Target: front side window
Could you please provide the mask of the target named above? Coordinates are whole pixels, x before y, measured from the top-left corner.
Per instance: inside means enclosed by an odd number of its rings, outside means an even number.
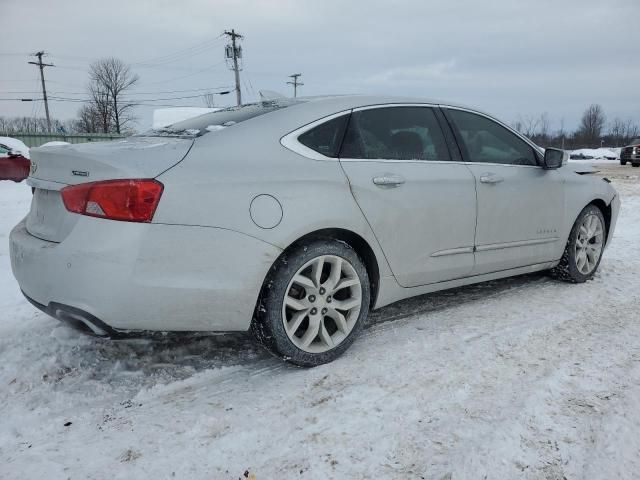
[[[346,114],[323,123],[309,130],[298,137],[299,142],[309,148],[327,157],[336,158],[339,152],[345,129],[349,116],[350,115]]]
[[[450,117],[453,121],[459,132],[467,152],[468,161],[473,162],[537,166],[537,161],[533,148],[516,135],[497,123],[486,117],[469,112],[454,109],[448,111]]]
[[[351,116],[340,155],[343,158],[371,159],[412,160],[450,160],[449,152],[437,119],[431,107],[383,107],[353,112]]]

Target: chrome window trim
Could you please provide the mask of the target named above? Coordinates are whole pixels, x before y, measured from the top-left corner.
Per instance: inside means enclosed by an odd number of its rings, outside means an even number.
[[[431,160],[409,159],[365,159],[344,157],[340,157],[338,161],[345,162],[370,162],[393,163],[409,163],[422,164],[429,163],[452,164],[464,164],[466,162],[449,160]],[[353,108],[352,112],[364,111],[369,110],[383,108],[406,107],[438,108],[439,104],[427,103],[390,103],[370,105]]]
[[[283,136],[280,140],[282,146],[300,155],[313,160],[326,161],[338,161],[339,159],[326,156],[304,145],[298,141],[298,137],[317,126],[346,114],[351,113],[353,109],[348,109],[321,118],[303,126],[298,128],[291,132]]]
[[[468,108],[440,104],[439,107],[445,109],[462,111],[478,115],[496,123],[509,131],[529,145],[534,151],[544,155],[544,150],[529,139],[506,124],[492,116],[479,111]],[[542,168],[542,165],[519,165],[495,163],[475,162],[466,162],[472,164],[499,165],[523,166],[525,167]]]
[[[543,154],[542,149],[521,134],[499,120],[487,114],[473,109],[443,104],[427,103],[391,103],[367,105],[344,110],[321,118],[296,129],[280,138],[281,145],[291,151],[309,159],[319,161],[399,163],[414,163],[418,164],[433,163],[445,164],[478,165],[499,166],[525,168],[542,168],[542,165],[522,165],[482,162],[471,162],[448,160],[405,160],[381,159],[336,158],[328,157],[304,145],[298,141],[298,137],[315,127],[340,116],[354,112],[382,108],[405,107],[418,107],[451,109],[464,111],[484,117],[498,124],[517,136],[539,153]]]
[[[357,107],[353,108],[353,112],[362,111],[381,108],[408,107],[424,107],[428,108],[439,107],[439,104],[427,103],[387,103],[383,104],[379,104]]]

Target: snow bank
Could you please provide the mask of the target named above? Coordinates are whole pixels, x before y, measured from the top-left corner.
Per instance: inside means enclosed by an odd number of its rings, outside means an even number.
[[[29,158],[29,148],[21,141],[17,139],[9,137],[0,137],[0,144],[8,146],[13,151],[21,153],[24,157]]]
[[[605,147],[607,148],[587,149],[581,149],[570,151],[571,159],[602,159],[615,160],[619,159],[620,155],[621,148],[613,148]]]
[[[208,113],[214,112],[220,110],[220,108],[180,107],[173,108],[169,108],[155,109],[153,113],[153,128],[156,129],[162,128],[181,121],[199,116]]]
[[[71,145],[71,143],[64,141],[50,141],[40,146],[43,147],[60,146],[67,145]]]

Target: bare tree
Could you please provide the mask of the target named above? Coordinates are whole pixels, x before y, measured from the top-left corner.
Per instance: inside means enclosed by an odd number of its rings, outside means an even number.
[[[624,123],[624,135],[625,143],[628,143],[637,138],[640,137],[640,127],[636,124],[629,117]]]
[[[620,139],[624,136],[625,130],[625,124],[620,118],[616,117],[610,124],[608,130],[608,135],[615,139]]]
[[[46,118],[40,117],[0,117],[0,132],[11,135],[11,134],[26,133],[50,133]],[[61,121],[57,119],[51,119],[51,123],[53,132],[66,133],[73,131],[72,126],[72,122],[66,121]]]
[[[100,116],[96,108],[95,104],[91,103],[90,104],[86,104],[81,107],[78,113],[78,118],[76,121],[76,130],[80,133],[95,133],[101,131],[108,134],[108,130],[102,130],[103,126],[103,120]]]
[[[139,76],[131,71],[129,66],[119,59],[111,57],[102,59],[95,62],[90,66],[90,77],[92,85],[96,86],[98,91],[106,95],[111,105],[111,114],[114,124],[115,131],[119,134],[125,129],[126,125],[134,120],[131,111],[133,105],[122,97],[127,91],[137,83]]]
[[[578,132],[578,134],[584,142],[595,146],[599,146],[600,141],[604,126],[605,126],[606,117],[601,106],[597,104],[591,104],[583,114]]]
[[[550,124],[548,113],[544,112],[545,113],[540,114],[538,124],[538,130],[536,133],[536,135],[543,138],[547,138],[549,134],[549,130]]]
[[[89,86],[88,89],[91,96],[91,102],[89,106],[91,111],[92,112],[86,111],[83,114],[92,116],[92,121],[98,120],[94,125],[95,130],[93,132],[101,131],[103,133],[108,133],[112,132],[114,124],[113,105],[108,91],[107,91],[102,83],[94,80]]]
[[[210,93],[207,93],[202,96],[204,104],[209,108],[213,108],[216,106],[215,103],[215,99],[214,94]]]
[[[524,117],[520,116],[516,124],[519,128],[516,128],[519,132],[528,137],[531,138],[536,135],[539,127],[539,117],[532,115],[525,115]]]

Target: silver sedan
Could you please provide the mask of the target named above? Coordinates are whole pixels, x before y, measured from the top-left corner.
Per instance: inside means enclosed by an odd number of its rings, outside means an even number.
[[[356,96],[267,101],[214,112],[124,141],[33,149],[29,184],[35,188],[30,214],[10,233],[12,270],[25,296],[40,309],[61,320],[95,334],[116,337],[132,331],[250,331],[271,353],[299,365],[312,366],[333,360],[348,348],[365,324],[369,311],[408,297],[464,285],[544,270],[568,282],[584,282],[594,276],[614,229],[619,209],[619,197],[608,181],[570,167],[562,150],[541,149],[497,119],[471,108],[422,99]]]

